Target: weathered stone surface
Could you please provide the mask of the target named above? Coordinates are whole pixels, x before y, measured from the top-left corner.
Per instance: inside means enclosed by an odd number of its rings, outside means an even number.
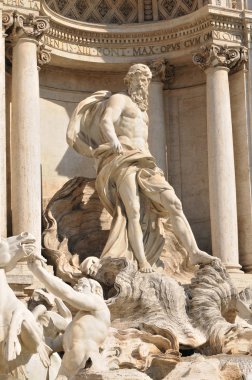
[[[198,270],[189,287],[187,292],[188,298],[188,314],[193,322],[194,326],[197,326],[204,334],[208,342],[201,348],[202,352],[209,355],[221,353],[236,354],[247,354],[251,353],[252,345],[252,328],[234,322],[237,314],[237,309],[238,291],[233,285],[230,278],[223,265],[217,262],[210,265],[206,265]]]
[[[152,378],[157,379],[161,378],[160,373],[165,374],[170,372],[180,360],[180,356],[179,351],[173,348],[173,342],[167,338],[157,334],[153,334],[135,329],[119,330],[112,328],[107,339],[106,340],[103,345],[103,351],[102,355],[105,359],[109,368],[112,369],[134,368],[143,372],[151,373],[153,374]]]
[[[97,373],[87,370],[84,371],[74,378],[74,380],[150,380],[151,378],[145,374],[138,371],[134,369],[120,369],[122,370],[117,370],[99,373]]]
[[[227,380],[242,380],[242,373],[238,365],[233,363],[227,363],[226,365],[222,366],[219,360],[215,358],[205,358],[197,355],[185,361],[178,364],[175,369],[170,372],[163,380],[182,380],[180,379],[189,380]]]
[[[155,273],[142,273],[137,270],[136,263],[123,259],[115,259],[107,258],[100,261],[100,267],[94,278],[109,288],[108,295],[114,295],[107,301],[111,314],[112,326],[119,329],[136,328],[168,338],[171,342],[171,346],[174,350],[178,350],[179,344],[195,347],[205,343],[205,337],[198,329],[193,327],[186,313],[185,295],[183,287],[178,284],[178,282],[165,274]]]

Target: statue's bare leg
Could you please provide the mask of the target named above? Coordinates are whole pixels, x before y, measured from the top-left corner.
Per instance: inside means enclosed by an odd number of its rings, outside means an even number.
[[[79,344],[75,343],[73,347],[69,350],[65,351],[64,355],[62,359],[61,366],[58,373],[56,380],[68,380],[72,378],[77,374],[80,369],[84,368],[87,360],[88,360],[89,356],[86,352],[82,342]]]
[[[169,213],[170,218],[173,229],[176,236],[188,252],[190,256],[190,259],[193,264],[206,264],[216,259],[205,252],[199,249],[190,226],[183,212],[181,202],[177,197],[173,190],[164,190],[160,195],[161,203]]]
[[[126,211],[128,222],[128,233],[129,241],[139,265],[139,270],[142,272],[152,272],[151,266],[146,259],[144,250],[142,229],[140,223],[140,202],[138,186],[136,179],[136,173],[128,174],[120,185],[118,190]]]

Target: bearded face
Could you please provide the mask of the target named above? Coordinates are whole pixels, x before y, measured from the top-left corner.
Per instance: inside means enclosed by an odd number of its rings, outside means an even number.
[[[141,111],[146,111],[148,107],[148,86],[150,81],[151,80],[141,73],[136,73],[131,79],[128,84],[128,93],[133,101],[137,104]]]

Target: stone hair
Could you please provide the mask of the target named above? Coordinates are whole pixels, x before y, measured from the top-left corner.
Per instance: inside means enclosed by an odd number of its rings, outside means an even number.
[[[135,74],[139,72],[140,73],[147,77],[149,79],[153,78],[152,77],[152,75],[151,71],[147,65],[141,64],[133,64],[129,69],[124,79],[125,84],[128,85],[133,77],[135,76]]]

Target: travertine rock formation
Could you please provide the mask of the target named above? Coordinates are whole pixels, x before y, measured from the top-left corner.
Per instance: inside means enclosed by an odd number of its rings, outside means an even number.
[[[193,279],[188,291],[188,314],[193,322],[194,326],[197,326],[207,339],[207,344],[202,347],[202,352],[209,354],[227,353],[232,354],[250,354],[252,351],[252,329],[248,326],[243,326],[235,322],[237,311],[237,307],[238,293],[223,265],[217,262],[207,265],[199,269]]]
[[[129,368],[134,368],[143,372],[150,372],[152,368],[161,367],[168,373],[180,360],[180,356],[177,350],[172,347],[172,343],[169,339],[157,334],[153,334],[135,329],[119,330],[111,328],[109,335],[103,346],[103,357],[105,357],[110,369]]]
[[[184,361],[178,364],[175,369],[170,372],[163,380],[227,380],[243,380],[242,373],[238,365],[233,363],[228,363],[222,366],[220,362],[217,358],[211,359],[205,358],[202,356],[197,356],[188,361]]]
[[[101,283],[109,288],[108,295],[112,293],[116,290],[116,294],[107,301],[111,314],[112,326],[119,329],[136,328],[166,337],[171,341],[171,346],[174,350],[178,350],[179,343],[186,346],[196,347],[199,346],[205,342],[205,337],[198,329],[193,327],[186,313],[186,309],[185,294],[183,288],[173,279],[165,274],[155,273],[151,273],[145,274],[138,271],[135,263],[123,258],[119,259],[114,259],[108,258],[100,260],[100,267],[95,277]],[[114,282],[114,287],[110,287]]]
[[[118,370],[103,372],[102,373],[90,371],[89,370],[80,372],[81,373],[72,380],[151,380],[151,378],[145,374],[138,371],[134,369],[121,369],[123,370]]]

